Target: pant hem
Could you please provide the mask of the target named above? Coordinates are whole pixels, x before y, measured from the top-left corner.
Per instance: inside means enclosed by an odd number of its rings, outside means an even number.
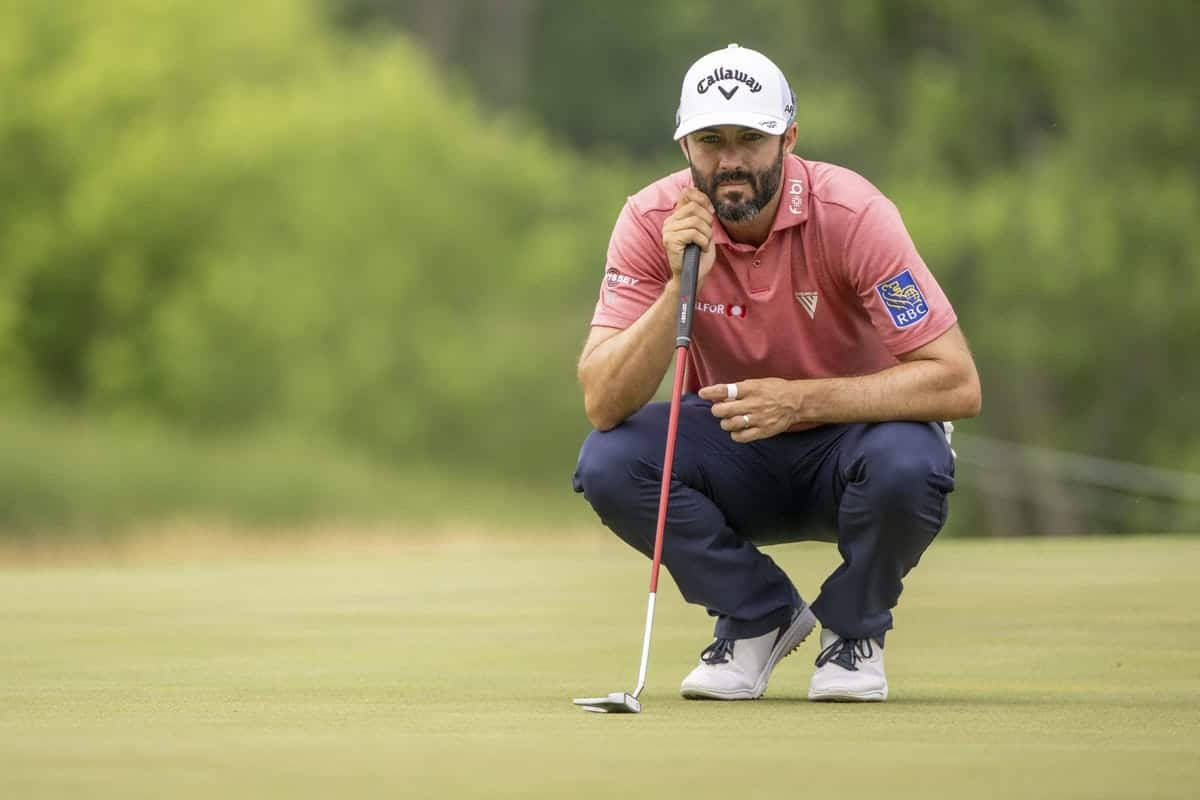
[[[737,639],[755,638],[770,632],[790,623],[797,607],[788,605],[780,608],[761,618],[754,620],[744,620],[725,616],[719,617],[714,629],[714,634],[716,638]],[[798,608],[803,608],[803,600]]]

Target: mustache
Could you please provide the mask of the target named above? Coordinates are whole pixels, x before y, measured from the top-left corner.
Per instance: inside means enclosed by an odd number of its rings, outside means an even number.
[[[756,189],[757,183],[753,174],[748,171],[741,169],[715,173],[711,183],[714,188],[724,183],[733,182],[744,182]]]

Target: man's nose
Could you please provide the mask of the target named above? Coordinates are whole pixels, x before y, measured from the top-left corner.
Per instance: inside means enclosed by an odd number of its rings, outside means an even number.
[[[730,171],[744,168],[744,160],[740,151],[733,143],[726,143],[720,150],[718,154],[718,169],[721,171]]]

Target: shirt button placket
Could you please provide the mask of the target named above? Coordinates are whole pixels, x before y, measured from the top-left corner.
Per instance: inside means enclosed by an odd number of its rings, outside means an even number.
[[[756,253],[751,262],[752,268],[750,282],[750,289],[752,293],[756,293],[766,291],[769,287],[769,283],[764,282],[763,272],[761,272],[762,260],[761,254]]]

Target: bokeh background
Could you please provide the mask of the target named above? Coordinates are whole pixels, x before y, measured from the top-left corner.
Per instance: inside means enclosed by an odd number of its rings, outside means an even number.
[[[0,6],[0,536],[13,543],[48,537],[102,537],[178,519],[276,527],[362,520],[411,529],[466,518],[515,527],[597,524],[568,481],[586,426],[573,368],[601,279],[606,238],[626,195],[683,163],[670,137],[681,74],[697,56],[735,41],[767,53],[786,71],[798,96],[799,154],[859,170],[897,202],[918,246],[955,304],[984,379],[984,414],[958,426],[959,481],[948,532],[959,536],[1200,530],[1200,368],[1200,52],[1191,0],[1017,0],[999,5],[967,0],[808,0],[556,2],[545,0],[8,0]]]

